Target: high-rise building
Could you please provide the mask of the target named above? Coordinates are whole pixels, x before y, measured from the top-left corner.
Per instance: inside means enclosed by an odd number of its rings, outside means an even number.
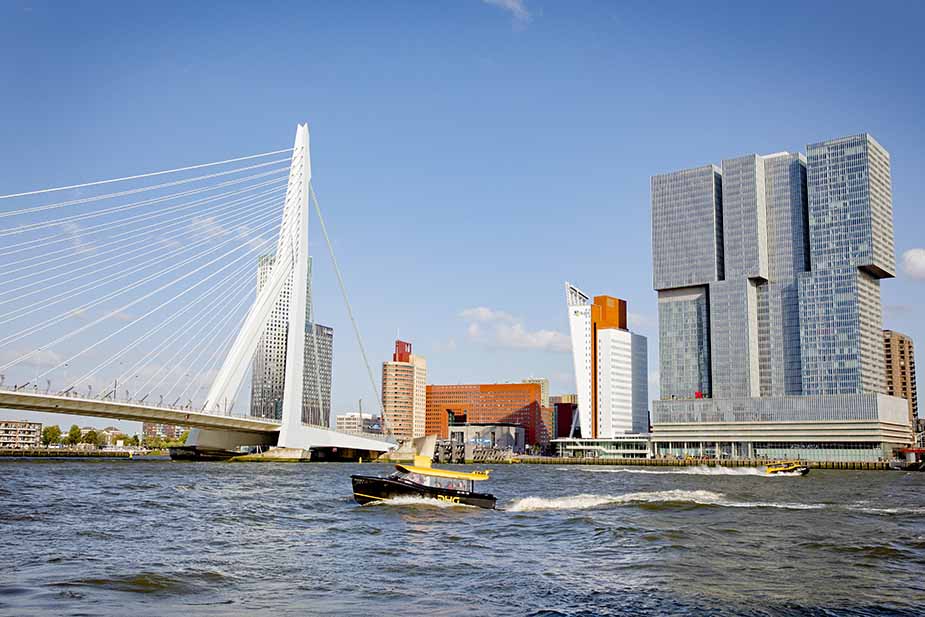
[[[564,394],[562,395],[558,395],[550,396],[549,400],[550,406],[554,406],[561,403],[571,403],[577,405],[578,399],[577,394]]]
[[[522,380],[525,383],[532,383],[539,384],[541,388],[541,398],[540,403],[543,408],[550,408],[549,381],[547,378],[531,378]]]
[[[883,330],[883,338],[886,372],[885,377],[887,394],[905,399],[908,403],[910,421],[915,422],[918,418],[916,377],[913,342],[908,336],[891,330]]]
[[[272,310],[265,330],[258,343],[253,364],[251,398],[251,416],[281,419],[287,345],[289,300],[292,281],[290,277]],[[306,313],[302,418],[303,423],[326,427],[330,427],[331,392],[333,357],[333,328],[313,323],[312,319],[311,284],[312,270],[310,257],[306,283],[308,291]],[[264,255],[258,258],[257,293],[269,279],[275,257],[271,255]]]
[[[400,441],[425,436],[426,402],[426,359],[412,353],[412,343],[396,340],[392,361],[383,362],[382,379],[383,431]]]
[[[647,343],[646,337],[630,332],[627,327],[626,301],[608,296],[596,296],[591,303],[588,296],[567,282],[566,295],[578,399],[578,413],[582,439],[611,439],[618,435],[630,433],[647,433],[649,428],[648,400]]]
[[[657,453],[689,454],[754,455],[873,459],[889,456],[892,445],[906,442],[909,427],[897,416],[897,400],[885,397],[879,280],[894,275],[889,155],[871,136],[864,134],[809,145],[806,154],[749,155],[702,167],[652,177],[653,280],[659,307],[661,401],[653,405],[653,439]],[[807,422],[807,430],[784,431],[781,422]],[[857,437],[861,419],[869,434]]]
[[[428,385],[426,402],[427,434],[446,439],[449,435],[449,427],[453,424],[471,423],[476,424],[517,424],[524,428],[526,442],[531,445],[546,445],[551,437],[551,412],[544,413],[540,404],[541,388],[539,383],[498,383],[485,384]]]

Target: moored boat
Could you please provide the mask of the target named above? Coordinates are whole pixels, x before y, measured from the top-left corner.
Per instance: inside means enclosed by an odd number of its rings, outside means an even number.
[[[359,475],[352,475],[354,499],[361,505],[392,500],[404,497],[416,497],[435,500],[455,504],[474,506],[491,509],[495,508],[496,499],[492,494],[475,492],[474,482],[489,480],[489,471],[463,472],[398,464],[395,472],[387,477]]]
[[[766,466],[766,471],[769,475],[788,474],[786,475],[792,474],[805,475],[809,473],[810,469],[808,466],[799,461],[778,461],[780,462],[771,463]]]

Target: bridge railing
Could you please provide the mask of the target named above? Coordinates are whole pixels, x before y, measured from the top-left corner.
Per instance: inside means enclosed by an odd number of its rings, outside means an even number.
[[[43,389],[33,384],[17,385],[12,386],[0,385],[0,391],[4,391],[23,395],[60,397],[76,400],[107,402],[131,405],[154,409],[161,409],[221,417],[233,418],[237,417],[269,424],[279,424],[279,420],[248,415],[238,416],[217,411],[211,411],[203,409],[198,409],[189,404],[183,405],[175,405],[163,403],[152,404],[142,400],[129,398],[121,398],[110,392],[96,395],[79,393],[74,391],[55,391],[47,388]]]

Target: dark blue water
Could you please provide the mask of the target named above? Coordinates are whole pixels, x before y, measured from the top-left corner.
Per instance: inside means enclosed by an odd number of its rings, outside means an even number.
[[[925,615],[925,473],[813,471],[808,477],[763,477],[747,471],[589,468],[517,465],[496,467],[488,484],[505,512],[416,502],[361,507],[352,502],[349,474],[388,472],[379,465],[182,463],[163,461],[0,461],[0,615],[642,615]]]

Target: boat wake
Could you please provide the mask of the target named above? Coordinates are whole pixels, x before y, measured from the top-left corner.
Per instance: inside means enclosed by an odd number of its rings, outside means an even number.
[[[414,496],[400,496],[385,500],[372,502],[366,505],[371,506],[383,505],[390,506],[423,506],[439,508],[473,508],[477,507],[468,504],[454,503],[437,499]]]
[[[661,475],[695,475],[718,476],[744,476],[771,477],[785,476],[801,477],[799,473],[791,472],[786,473],[768,474],[764,469],[751,467],[695,466],[697,467],[685,467],[667,470],[655,470],[627,468],[559,467],[558,470],[579,471],[594,473],[619,473]]]
[[[553,498],[529,497],[516,500],[505,509],[512,512],[528,512],[550,510],[579,510],[609,506],[616,506],[642,504],[691,504],[722,507],[751,508],[773,508],[795,510],[820,509],[826,506],[822,504],[812,504],[765,502],[741,502],[727,499],[723,494],[705,490],[675,490],[629,493],[621,495],[600,495],[586,494]]]

